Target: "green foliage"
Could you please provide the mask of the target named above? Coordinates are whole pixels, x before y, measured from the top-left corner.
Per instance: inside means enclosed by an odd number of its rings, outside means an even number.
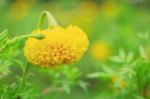
[[[150,24],[149,16],[150,18],[149,7],[149,0],[79,0],[61,0],[61,3],[54,0],[39,0],[32,2],[29,0],[0,0],[0,30],[7,28],[10,30],[8,34],[8,30],[4,30],[4,31],[0,33],[0,99],[128,99],[150,99],[150,53],[149,49],[150,45],[150,27],[149,22]],[[41,10],[50,10],[54,15],[61,25],[61,26],[65,26],[69,24],[75,24],[80,26],[86,32],[89,37],[90,43],[89,51],[79,63],[70,65],[69,66],[63,65],[59,66],[55,68],[45,69],[39,68],[29,63],[29,69],[28,64],[26,60],[23,55],[24,38],[31,37],[43,40],[44,36],[39,34],[37,35],[28,35],[33,29],[38,16]],[[97,60],[92,57],[91,50],[92,46],[96,41],[100,41],[109,43],[111,48],[109,57],[105,60]],[[100,50],[96,53],[105,53]],[[42,70],[47,72],[38,72]],[[38,24],[42,24],[43,21]],[[34,72],[36,71],[39,73]]]
[[[87,85],[88,85],[85,81],[81,80],[82,75],[81,74],[81,73],[77,67],[72,67],[65,65],[63,65],[59,67],[55,70],[54,68],[54,70],[50,70],[49,72],[51,76],[52,81],[51,84],[53,88],[54,86],[54,89],[57,88],[57,87],[62,89],[62,91],[64,91],[69,94],[71,90],[71,88],[77,85],[84,89],[85,90],[87,90]]]

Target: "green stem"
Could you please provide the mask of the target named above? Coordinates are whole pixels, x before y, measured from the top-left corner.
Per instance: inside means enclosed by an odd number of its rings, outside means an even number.
[[[47,22],[49,27],[58,26],[58,25],[55,19],[50,12],[46,11],[43,11],[39,19],[37,26],[38,29],[41,29],[44,22],[45,17],[47,17],[48,22],[47,20]]]
[[[35,38],[40,39],[44,38],[44,35],[40,34],[26,34],[28,35],[24,35],[16,37],[8,41],[0,50],[0,52],[4,50],[6,48],[12,44],[13,44],[18,41],[28,37],[32,37]]]
[[[13,43],[17,41],[21,40],[28,37],[32,37],[35,38],[40,39],[44,37],[44,35],[40,34],[26,34],[28,35],[24,35],[16,37],[9,41],[8,43]]]
[[[26,77],[27,74],[29,69],[30,63],[27,62],[27,64],[23,72],[23,77]]]
[[[30,65],[27,61],[27,64],[25,68],[23,69],[22,78],[20,83],[19,92],[21,91],[25,91],[23,90],[26,86],[26,81],[29,68]],[[18,96],[19,99],[22,99],[22,96]]]
[[[22,89],[24,87],[26,78],[29,68],[30,64],[28,62],[27,64],[24,70],[23,69],[22,80],[20,89]]]

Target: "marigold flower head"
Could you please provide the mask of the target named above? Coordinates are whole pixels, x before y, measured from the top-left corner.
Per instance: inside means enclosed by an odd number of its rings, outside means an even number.
[[[57,26],[56,25],[53,29],[37,30],[33,31],[33,33],[40,33],[44,35],[45,37],[44,39],[40,40],[34,38],[30,38],[25,42],[24,53],[28,61],[36,65],[41,65],[39,66],[47,67],[54,66],[62,64],[69,64],[74,62],[80,59],[85,51],[87,50],[89,42],[88,43],[88,39],[86,35],[79,27],[70,25],[70,26],[65,29],[61,27]]]

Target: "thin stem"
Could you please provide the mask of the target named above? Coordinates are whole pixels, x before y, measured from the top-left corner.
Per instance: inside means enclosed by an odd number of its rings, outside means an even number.
[[[24,78],[27,74],[29,69],[30,63],[28,61],[27,64],[23,72],[23,73]]]
[[[28,35],[24,35],[16,37],[8,41],[0,50],[0,52],[4,50],[5,48],[14,43],[18,41],[28,37],[32,37],[35,38],[40,39],[44,38],[44,35],[42,34],[26,34]]]
[[[147,90],[149,82],[146,82],[144,86],[142,96],[146,98],[147,96]]]
[[[24,70],[23,69],[22,79],[21,86],[21,90],[23,88],[25,84],[26,76],[27,76],[30,64],[28,62],[27,64]]]
[[[37,28],[40,29],[41,29],[44,22],[45,17],[46,17],[48,21],[47,22],[49,27],[58,26],[58,25],[55,19],[50,12],[46,11],[43,11],[41,15],[37,24]]]
[[[16,37],[8,42],[9,43],[13,43],[19,40],[29,37],[37,38],[38,39],[39,38],[40,39],[44,37],[44,35],[40,34],[26,34],[28,35],[24,35]]]
[[[30,64],[27,62],[26,66],[23,70],[22,77],[20,84],[19,91],[22,91],[24,87],[25,89],[26,85],[26,81],[29,68]],[[23,99],[21,97],[23,96],[18,96],[19,99]]]

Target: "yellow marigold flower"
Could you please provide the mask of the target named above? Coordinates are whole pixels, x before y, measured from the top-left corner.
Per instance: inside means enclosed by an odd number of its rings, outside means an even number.
[[[119,76],[115,75],[113,77],[112,75],[111,81],[112,79],[112,83],[113,85],[117,84],[118,87],[122,89],[126,88],[127,86],[125,80],[121,79]]]
[[[110,48],[108,44],[106,43],[97,41],[97,42],[94,43],[91,48],[91,54],[94,59],[99,60],[103,60],[107,59],[110,54]]]
[[[39,66],[47,67],[54,66],[62,64],[69,64],[74,62],[80,59],[85,51],[87,50],[89,42],[88,43],[88,39],[86,35],[79,27],[70,25],[70,26],[65,29],[61,27],[57,26],[56,26],[52,29],[40,30],[36,30],[32,32],[35,33],[40,33],[44,35],[45,37],[44,39],[40,40],[34,38],[30,38],[25,42],[24,53],[28,61],[36,65],[41,65]]]

